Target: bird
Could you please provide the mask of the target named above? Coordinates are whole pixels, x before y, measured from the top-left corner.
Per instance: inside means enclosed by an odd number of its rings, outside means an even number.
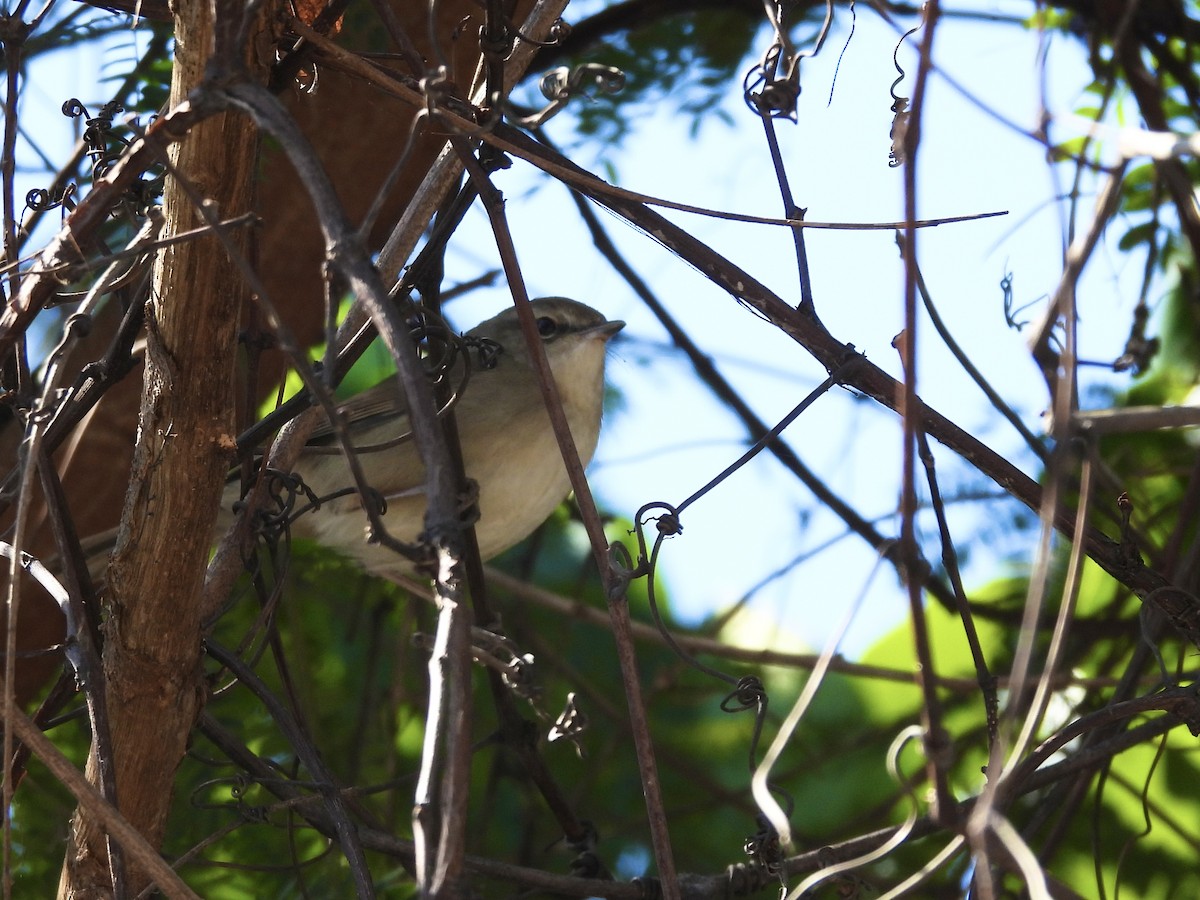
[[[466,331],[466,346],[484,346],[485,364],[475,364],[454,409],[466,476],[477,486],[475,530],[481,557],[486,561],[517,544],[543,523],[570,491],[570,483],[514,306]],[[338,406],[369,486],[386,501],[382,520],[390,535],[407,543],[417,542],[425,526],[424,467],[412,440],[396,440],[409,433],[404,394],[397,376],[393,376]],[[596,450],[601,424],[608,342],[624,327],[624,321],[612,320],[581,302],[562,297],[532,299],[531,308],[581,462],[586,466]],[[415,563],[391,548],[367,539],[368,520],[340,445],[327,422],[317,427],[293,469],[317,497],[336,497],[293,519],[292,536],[309,538],[350,558],[371,574],[390,579],[415,575]],[[223,498],[223,513],[231,514],[239,492],[233,484]]]

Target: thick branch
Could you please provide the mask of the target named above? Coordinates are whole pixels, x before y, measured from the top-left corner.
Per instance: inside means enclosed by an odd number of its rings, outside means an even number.
[[[104,658],[121,813],[156,847],[161,840],[171,800],[174,777],[204,699],[202,675],[202,581],[210,539],[232,446],[232,379],[236,327],[243,288],[238,270],[214,238],[165,247],[157,262],[152,299],[147,308],[147,351],[140,426],[131,483],[110,576]],[[217,115],[197,124],[185,142],[172,148],[169,160],[178,176],[168,181],[164,201],[168,236],[204,224],[188,195],[191,191],[211,200],[224,215],[238,215],[251,210],[257,143],[252,123],[236,116]],[[108,882],[101,823],[82,807],[76,814],[60,890],[67,896],[103,896]],[[176,26],[176,60],[171,105],[188,110],[184,97],[201,80],[212,43],[211,7],[207,4],[182,4]],[[95,781],[99,763],[95,744],[88,762],[88,777]],[[135,870],[130,877],[135,892],[146,883],[146,873]],[[156,140],[147,137],[143,156],[156,151]],[[122,171],[135,169],[136,153]]]

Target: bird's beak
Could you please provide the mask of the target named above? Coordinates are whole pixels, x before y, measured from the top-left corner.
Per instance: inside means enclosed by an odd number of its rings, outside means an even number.
[[[605,341],[609,340],[625,327],[625,322],[620,320],[608,321],[581,332],[581,337],[590,338],[597,338]]]

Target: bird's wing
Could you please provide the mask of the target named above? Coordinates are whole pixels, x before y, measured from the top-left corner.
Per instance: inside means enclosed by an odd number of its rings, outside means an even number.
[[[404,415],[406,405],[398,379],[393,376],[337,405],[347,422],[354,425],[354,431],[366,431],[390,418],[395,421],[396,437],[405,432],[407,419]],[[326,419],[316,426],[309,439],[309,444],[330,444],[333,438],[333,428]]]

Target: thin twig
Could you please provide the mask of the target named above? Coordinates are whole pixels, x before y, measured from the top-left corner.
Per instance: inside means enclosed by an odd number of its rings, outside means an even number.
[[[664,896],[669,900],[678,900],[679,890],[649,726],[642,697],[631,631],[628,604],[623,590],[614,590],[614,577],[607,563],[607,540],[568,425],[532,311],[504,213],[503,199],[477,161],[460,151],[462,161],[487,210],[530,355],[555,433],[605,587],[628,706],[655,857]]]
[[[1041,725],[1051,698],[1049,684],[1060,662],[1078,598],[1083,574],[1084,555],[1080,546],[1076,544],[1071,547],[1064,584],[1063,592],[1042,671],[1020,733],[1013,745],[1007,769],[1000,777],[1005,778],[1016,765]],[[1091,508],[1092,477],[1093,473],[1092,456],[1090,452],[1083,460],[1081,471],[1077,517],[1080,527],[1085,522]]]
[[[255,696],[271,716],[315,782],[323,805],[333,822],[337,837],[355,881],[357,897],[368,898],[376,896],[365,857],[360,834],[334,776],[302,725],[248,665],[211,638],[206,644],[207,653],[236,676],[239,682]]]
[[[929,491],[930,501],[937,523],[942,552],[942,562],[953,590],[959,616],[976,671],[977,684],[982,696],[990,745],[997,739],[999,701],[996,693],[997,679],[989,669],[962,580],[957,553],[950,530],[935,470],[935,460],[926,435],[920,430],[917,434],[918,454],[926,471],[926,484]]]
[[[199,900],[199,896],[191,890],[145,839],[57,748],[19,708],[11,708],[4,724],[41,760],[57,781],[67,788],[89,815],[101,823],[106,833],[119,841],[133,863],[148,875],[168,897],[183,900]]]
[[[505,880],[529,889],[540,890],[558,896],[585,898],[596,897],[608,900],[645,900],[644,885],[564,876],[469,855],[464,861],[467,871],[485,877]],[[205,712],[199,723],[201,731],[237,765],[257,780],[266,790],[287,801],[299,801],[295,808],[315,829],[328,836],[335,836],[333,826],[319,799],[309,796],[304,788],[279,777],[279,772],[252,753],[210,715]],[[414,843],[363,825],[358,829],[365,848],[400,860],[409,870],[413,867],[415,852]]]
[[[789,220],[803,220],[805,211],[795,203],[783,158],[775,125],[776,117],[760,110],[759,115],[762,124],[780,193],[785,218]],[[802,228],[792,228],[792,234],[796,256],[801,298],[800,309],[811,316],[816,314],[806,248]],[[772,79],[780,57],[776,54],[772,58],[765,74]],[[780,39],[786,39],[786,32],[776,31]],[[832,15],[832,3],[828,8],[828,13]]]
[[[897,342],[904,372],[899,407],[903,431],[900,510],[901,522],[900,544],[918,665],[916,679],[923,696],[922,713],[927,773],[935,792],[934,818],[950,823],[953,810],[948,775],[950,759],[950,740],[942,722],[941,703],[930,680],[936,670],[925,617],[919,572],[923,565],[916,535],[915,518],[919,506],[916,491],[917,434],[925,428],[923,406],[917,395],[916,227],[917,211],[916,174],[926,87],[932,60],[933,41],[940,9],[938,0],[931,0],[924,6],[922,39],[912,105],[903,139],[904,151],[905,244],[909,251],[905,258],[904,330]]]
[[[701,654],[758,666],[778,666],[811,669],[819,657],[814,654],[735,646],[726,641],[678,632],[673,639],[692,654]],[[489,566],[486,570],[489,581],[525,602],[532,603],[554,612],[561,617],[588,623],[598,628],[606,627],[609,623],[608,614],[580,600],[569,598],[529,583]],[[910,669],[892,668],[853,662],[836,656],[829,664],[831,670],[851,676],[907,684],[911,684],[912,676]],[[1053,684],[1056,689],[1079,685],[1092,689],[1112,688],[1117,681],[1112,678],[1079,678],[1069,672],[1055,676]],[[937,675],[934,682],[939,690],[965,694],[978,692],[980,687],[978,679]],[[663,645],[662,634],[651,624],[633,622],[632,634],[640,641]],[[998,677],[996,683],[997,688],[1010,689],[1011,681],[1006,677]]]
[[[1009,422],[1039,459],[1045,460],[1047,452],[1043,442],[1032,432],[983,375],[952,335],[933,302],[919,265],[914,260],[913,269],[916,287],[925,310],[939,336],[955,358],[1000,414]],[[903,235],[897,231],[897,243],[903,260],[908,256]]]
[[[47,512],[60,557],[65,563],[62,568],[67,587],[67,643],[75,643],[75,652],[68,655],[80,690],[84,694],[87,705],[100,791],[103,798],[116,807],[118,800],[114,753],[107,702],[107,690],[101,658],[99,636],[87,612],[88,605],[95,609],[97,603],[73,521],[69,516],[67,499],[51,458],[37,438],[37,431],[31,438],[31,448],[46,501]],[[126,863],[121,847],[111,833],[106,835],[106,847],[115,897],[124,896],[128,890]]]
[[[1074,241],[1068,251],[1063,273],[1055,290],[1029,340],[1029,347],[1035,359],[1040,365],[1050,391],[1054,395],[1060,361],[1051,344],[1053,330],[1067,314],[1066,306],[1073,305],[1076,284],[1109,222],[1118,209],[1126,163],[1122,162],[1111,171],[1097,199],[1095,213],[1086,234]]]
[[[511,144],[498,135],[507,128],[498,125],[490,131],[478,134],[488,143],[522,158],[589,195],[637,203],[730,221],[802,229],[843,230],[892,230],[906,226],[907,222],[822,222],[747,214],[709,208],[675,201],[621,188],[604,181],[589,172],[561,166],[545,155],[523,152],[519,144]],[[419,89],[398,73],[380,68],[313,32],[297,20],[291,26],[319,47],[328,64],[335,65],[372,82],[375,86],[411,104],[424,106],[425,100]],[[478,133],[478,126],[467,116],[465,102],[463,106],[445,106],[438,109],[439,120],[468,134]],[[1009,215],[1007,210],[916,220],[910,224],[919,229]]]

